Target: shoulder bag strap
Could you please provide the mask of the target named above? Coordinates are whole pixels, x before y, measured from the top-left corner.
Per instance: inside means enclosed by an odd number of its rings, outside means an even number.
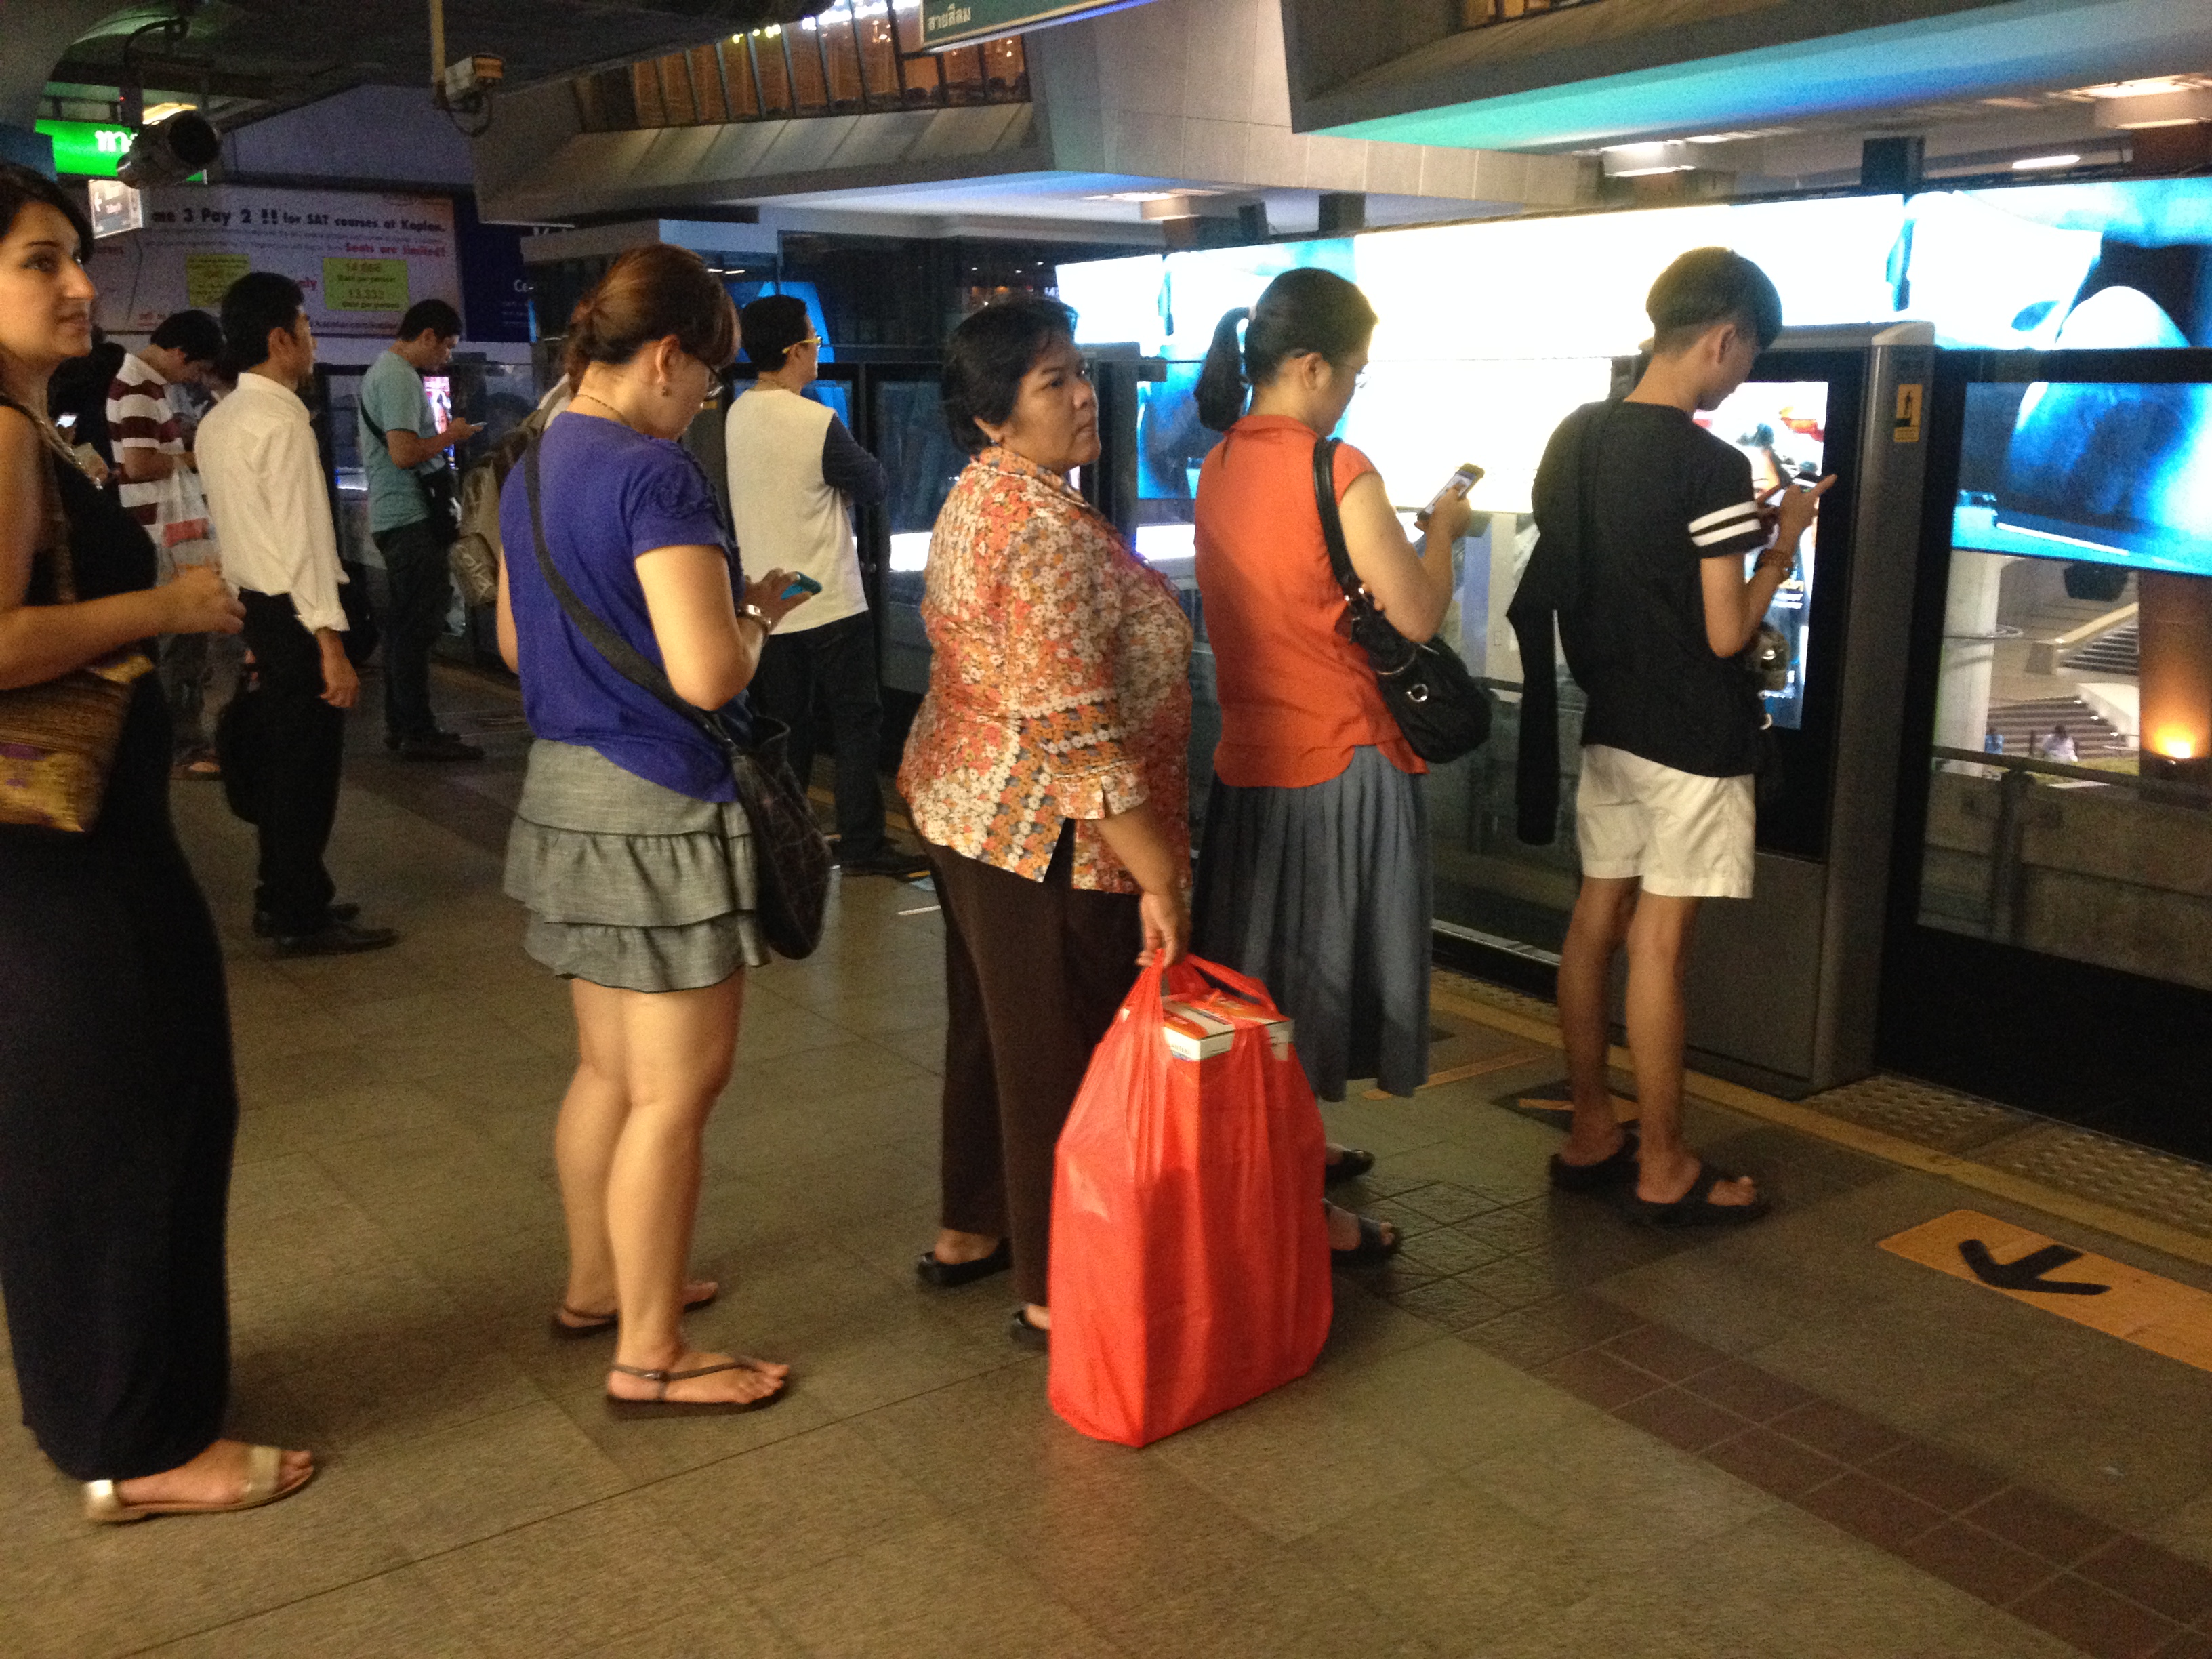
[[[1333,575],[1350,603],[1358,604],[1364,597],[1364,591],[1349,558],[1334,486],[1334,463],[1340,441],[1331,436],[1317,440],[1313,451],[1313,477],[1316,506]]]
[[[620,676],[649,694],[700,731],[727,755],[740,753],[733,739],[712,714],[697,708],[678,694],[665,673],[585,605],[558,570],[550,556],[544,530],[541,501],[539,459],[540,441],[533,440],[524,453],[525,479],[538,562],[542,576],[572,624]]]

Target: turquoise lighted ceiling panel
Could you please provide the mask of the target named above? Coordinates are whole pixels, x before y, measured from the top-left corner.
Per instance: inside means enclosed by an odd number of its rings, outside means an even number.
[[[1776,124],[1811,116],[1975,95],[2040,82],[2088,84],[2142,73],[2148,57],[2212,45],[2212,4],[2204,0],[2094,0],[2087,4],[2033,2],[1887,27],[1316,128],[1333,136],[1406,143],[1501,149],[1573,149],[1659,136]],[[1389,72],[1370,78],[1369,90],[1381,94]]]

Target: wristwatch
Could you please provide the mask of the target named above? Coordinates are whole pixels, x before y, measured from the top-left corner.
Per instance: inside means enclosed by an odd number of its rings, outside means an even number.
[[[763,627],[764,634],[772,634],[775,626],[775,621],[757,605],[749,601],[741,601],[738,606],[738,615],[757,622]]]

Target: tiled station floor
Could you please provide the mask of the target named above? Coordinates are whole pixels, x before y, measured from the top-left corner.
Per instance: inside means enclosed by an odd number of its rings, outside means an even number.
[[[1411,1101],[1353,1100],[1328,1112],[1334,1133],[1382,1155],[1360,1199],[1412,1235],[1396,1265],[1338,1280],[1334,1334],[1310,1378],[1140,1453],[1085,1441],[1048,1411],[1043,1362],[1007,1342],[1005,1280],[934,1293],[910,1275],[933,1223],[940,933],[927,891],[874,878],[844,886],[820,957],[754,975],[737,1077],[713,1126],[696,1261],[728,1288],[696,1322],[702,1339],[792,1361],[791,1397],[766,1413],[714,1421],[617,1424],[598,1405],[605,1347],[545,1335],[563,1261],[549,1134],[570,1042],[562,991],[524,957],[495,854],[526,740],[495,696],[448,686],[495,754],[481,769],[404,769],[364,746],[353,761],[334,860],[344,890],[408,935],[392,952],[337,961],[272,963],[245,930],[252,843],[210,789],[179,786],[179,813],[229,945],[245,1110],[232,1218],[238,1433],[316,1449],[324,1473],[300,1498],[251,1515],[94,1530],[0,1401],[0,1654],[53,1655],[665,1656],[1491,1656],[2039,1659],[2073,1654],[2212,1656],[2212,1375],[1880,1249],[1898,1231],[1966,1207],[2200,1287],[2212,1272],[2008,1199],[1710,1103],[1696,1109],[1700,1141],[1777,1193],[1776,1218],[1733,1236],[1664,1237],[1544,1188],[1556,1128],[1510,1106],[1560,1076],[1556,1052],[1523,1032],[1445,1012],[1434,1086]]]

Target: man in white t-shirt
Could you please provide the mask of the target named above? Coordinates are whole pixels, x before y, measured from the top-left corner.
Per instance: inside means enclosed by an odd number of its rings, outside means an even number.
[[[906,875],[923,867],[920,860],[899,857],[886,843],[878,769],[881,713],[874,632],[856,551],[850,510],[880,501],[888,489],[885,471],[826,404],[800,394],[816,379],[821,343],[801,299],[775,295],[752,301],[741,311],[742,342],[759,378],[734,404],[726,422],[726,470],[738,552],[749,568],[781,568],[818,581],[822,591],[787,618],[764,646],[750,691],[755,708],[791,727],[789,757],[802,785],[809,781],[813,756],[813,708],[817,690],[829,707],[836,744],[835,797],[841,866],[849,873]]]

